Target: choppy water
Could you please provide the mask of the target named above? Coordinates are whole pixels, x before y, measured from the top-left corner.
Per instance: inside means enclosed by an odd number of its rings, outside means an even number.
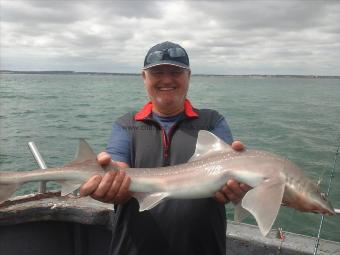
[[[97,153],[104,149],[109,135],[112,121],[119,116],[128,111],[140,108],[147,100],[140,77],[134,76],[92,75],[1,74],[0,97],[0,170],[27,170],[37,168],[26,143],[32,140],[36,143],[48,166],[56,166],[72,160],[79,137],[86,138]],[[243,141],[248,147],[268,150],[285,156],[305,169],[306,173],[316,180],[324,174],[322,188],[326,190],[337,144],[337,139],[340,135],[340,79],[265,78],[197,77],[192,77],[189,97],[194,105],[199,108],[215,108],[227,118],[235,138]],[[287,231],[316,236],[320,219],[319,215],[300,213],[288,208],[282,208],[274,227],[281,227]],[[322,238],[340,241],[340,216],[336,217],[326,217],[322,233]],[[340,208],[340,157],[336,165],[336,171],[330,195],[334,207]],[[26,184],[17,194],[22,194],[36,190],[37,184]],[[228,218],[232,218],[232,207],[228,207]],[[49,184],[53,188],[55,184]]]

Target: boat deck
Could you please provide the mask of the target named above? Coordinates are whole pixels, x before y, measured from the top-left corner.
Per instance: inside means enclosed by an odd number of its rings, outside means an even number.
[[[13,255],[39,254],[58,255],[77,255],[108,254],[111,235],[111,229],[113,217],[112,206],[88,198],[60,197],[58,193],[47,193],[38,195],[29,195],[6,202],[0,206],[0,254]],[[286,232],[284,241],[277,238],[277,231],[273,230],[267,237],[263,237],[256,226],[228,221],[228,227],[226,235],[227,247],[227,255],[233,255],[262,254],[307,255],[314,254],[316,238]],[[327,240],[321,240],[317,255],[340,255],[340,243]]]

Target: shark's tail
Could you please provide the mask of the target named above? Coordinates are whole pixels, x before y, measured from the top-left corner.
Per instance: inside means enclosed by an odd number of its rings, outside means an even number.
[[[0,204],[5,201],[9,199],[15,192],[20,185],[18,184],[1,184],[0,187]],[[1,178],[1,171],[0,173],[0,180]]]
[[[75,180],[64,179],[62,175],[66,174],[59,170],[59,174],[57,176],[53,176],[53,172],[52,169],[47,169],[43,171],[39,169],[28,171],[23,171],[19,173],[15,173],[14,171],[0,171],[0,203],[9,199],[21,185],[25,182],[44,181],[48,181],[52,180],[60,183],[62,188],[61,189],[61,194],[66,195],[71,193],[80,187],[83,181],[81,176]],[[103,168],[97,161],[97,156],[90,147],[84,139],[80,139],[78,148],[75,159],[67,164],[62,168],[65,171],[70,171],[73,169],[79,169],[87,173],[88,171],[88,175],[104,172]],[[47,174],[50,172],[52,175]],[[84,176],[88,176],[85,173]]]

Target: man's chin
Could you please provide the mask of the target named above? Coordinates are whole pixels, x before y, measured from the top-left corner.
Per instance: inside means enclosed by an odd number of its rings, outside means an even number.
[[[157,108],[164,113],[171,113],[179,109],[183,108],[184,102],[184,100],[174,100],[173,98],[168,100],[163,98],[158,98],[160,99],[156,99]]]

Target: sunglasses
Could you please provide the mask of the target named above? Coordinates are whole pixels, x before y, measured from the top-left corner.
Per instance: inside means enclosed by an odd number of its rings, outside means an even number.
[[[149,54],[146,59],[146,64],[149,64],[156,63],[163,60],[172,60],[172,59],[176,61],[181,62],[188,65],[187,57],[186,53],[182,48],[176,47],[177,48],[172,48],[166,49],[159,51],[155,51]]]

